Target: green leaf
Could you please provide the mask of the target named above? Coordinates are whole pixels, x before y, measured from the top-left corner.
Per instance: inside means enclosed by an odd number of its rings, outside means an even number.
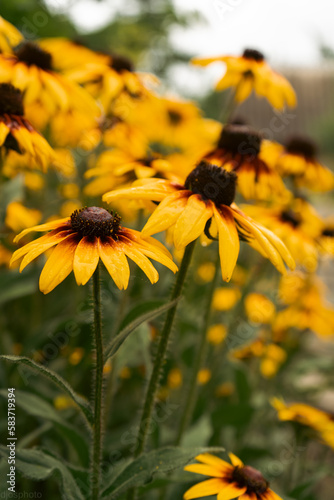
[[[126,317],[122,323],[120,331],[117,335],[108,345],[105,350],[105,361],[115,355],[123,343],[134,330],[143,323],[151,320],[162,314],[178,303],[179,298],[163,305],[157,305],[162,303],[155,301],[136,306]]]
[[[17,470],[26,478],[36,481],[41,481],[53,477],[57,478],[60,488],[61,495],[64,500],[84,500],[84,496],[82,494],[71,473],[63,462],[37,449],[21,450],[16,448],[16,460],[15,465]],[[9,449],[1,445],[0,448],[0,456],[7,458],[8,457]]]
[[[85,437],[79,433],[77,429],[66,421],[62,417],[55,409],[53,406],[35,394],[25,392],[20,390],[16,390],[15,393],[16,406],[22,408],[25,412],[34,417],[39,418],[43,421],[47,420],[55,423],[60,429],[65,436],[67,441],[70,441],[76,450],[78,455],[85,465],[89,463],[89,455],[87,443]],[[0,395],[6,399],[8,395],[8,391],[4,389],[0,389]]]
[[[0,360],[2,359],[13,363],[20,364],[24,365],[38,372],[42,375],[50,380],[55,384],[69,396],[79,407],[89,423],[92,424],[94,419],[93,418],[93,414],[89,402],[75,392],[69,384],[59,375],[55,372],[44,366],[37,363],[29,358],[13,355],[0,355]]]
[[[134,487],[138,487],[146,484],[152,481],[155,475],[162,474],[166,474],[171,472],[186,465],[198,455],[202,453],[209,452],[217,453],[223,451],[223,448],[203,448],[199,447],[187,449],[176,447],[167,447],[152,451],[139,457],[126,466],[122,471],[104,490],[102,494],[102,498],[108,497],[108,500],[113,500],[117,498],[127,490]]]

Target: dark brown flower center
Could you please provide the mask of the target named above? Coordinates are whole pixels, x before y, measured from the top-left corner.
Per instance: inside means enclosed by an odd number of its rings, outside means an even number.
[[[259,134],[251,128],[246,125],[228,124],[223,128],[218,144],[218,148],[223,149],[234,154],[251,155],[256,155],[259,153],[261,145],[261,138]]]
[[[116,54],[112,54],[111,56],[111,60],[110,65],[114,70],[120,73],[123,71],[133,72],[134,71],[134,67],[132,61],[128,58],[124,56]]]
[[[260,51],[253,49],[246,48],[243,53],[243,58],[258,61],[256,62],[261,62],[265,59],[263,54]]]
[[[247,493],[254,493],[260,495],[264,493],[269,487],[269,483],[258,470],[250,466],[245,466],[243,467],[235,467],[232,474],[232,480],[236,482],[240,487],[247,487]]]
[[[286,222],[296,228],[297,227],[301,224],[302,220],[301,221],[301,216],[292,210],[290,209],[288,209],[283,211],[282,212],[280,216],[280,217],[283,222]]]
[[[0,83],[0,115],[8,114],[9,115],[23,116],[24,112],[22,100],[22,94],[20,90],[16,88],[12,85],[7,83]]]
[[[75,211],[71,216],[71,223],[72,229],[82,237],[86,236],[91,237],[97,237],[101,238],[109,236],[117,239],[117,234],[120,227],[121,218],[117,213],[109,212],[103,208],[92,206],[94,207],[86,207]]]
[[[289,139],[286,144],[285,148],[288,153],[300,155],[306,158],[314,158],[317,152],[317,147],[315,143],[310,139],[305,137],[299,136],[294,136]]]
[[[167,111],[168,117],[171,124],[172,125],[179,125],[182,121],[182,116],[178,111],[172,110],[171,109]]]
[[[202,161],[188,176],[185,182],[185,188],[190,190],[195,194],[200,194],[204,200],[212,200],[217,206],[222,205],[230,206],[234,200],[236,191],[237,175],[233,172],[229,172],[222,168],[204,161]]]
[[[24,62],[28,66],[34,65],[42,69],[47,71],[52,69],[52,58],[51,54],[41,48],[37,44],[30,42],[25,42],[19,46],[19,48],[15,50],[15,54],[20,62]]]
[[[332,237],[333,239],[334,235],[334,228],[326,228],[322,231],[322,234],[323,236]]]

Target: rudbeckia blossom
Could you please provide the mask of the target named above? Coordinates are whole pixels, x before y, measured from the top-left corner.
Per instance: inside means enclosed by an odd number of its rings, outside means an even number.
[[[267,98],[271,105],[277,109],[282,110],[286,104],[291,107],[296,106],[296,95],[291,85],[288,80],[278,73],[272,70],[265,60],[264,55],[259,51],[252,49],[245,49],[242,55],[238,57],[232,56],[225,56],[206,58],[196,58],[191,61],[194,65],[206,66],[214,62],[223,62],[226,66],[226,71],[223,77],[216,85],[216,90],[221,91],[231,87],[235,87],[235,100],[240,103],[249,97],[253,89],[258,96]]]
[[[280,175],[285,176],[292,176],[294,182],[297,187],[305,187],[314,191],[327,191],[333,189],[334,185],[334,176],[331,170],[320,163],[317,158],[317,147],[314,141],[305,136],[291,136],[284,146],[272,143],[266,147],[264,154],[275,166]]]
[[[245,466],[241,460],[232,453],[229,454],[232,465],[217,457],[207,453],[196,456],[196,459],[201,463],[192,464],[185,467],[186,472],[187,471],[213,477],[190,488],[183,496],[184,500],[190,500],[209,496],[213,495],[217,495],[217,500],[230,500],[234,499],[245,500],[283,500],[278,495],[269,488],[269,483],[258,470],[250,466]]]
[[[15,252],[12,258],[11,263],[23,258],[20,267],[20,272],[34,259],[49,249],[54,248],[41,273],[39,285],[41,291],[45,294],[50,292],[68,276],[73,270],[77,284],[82,285],[86,284],[93,274],[98,264],[101,259],[113,280],[120,289],[127,289],[130,273],[127,257],[134,261],[154,284],[160,277],[148,258],[158,261],[176,273],[177,268],[166,248],[157,241],[149,237],[144,237],[137,231],[120,226],[120,216],[98,207],[90,207],[77,210],[70,217],[54,221],[24,230],[14,240],[18,241],[29,232],[36,231],[40,232],[49,231],[47,234],[27,244]]]
[[[209,230],[211,225],[214,235],[218,233],[222,275],[225,282],[230,280],[238,257],[240,244],[239,235],[251,244],[255,242],[261,249],[262,254],[268,258],[280,272],[285,273],[284,259],[290,268],[294,266],[294,262],[289,252],[279,238],[244,214],[234,203],[237,178],[236,174],[202,161],[188,176],[183,185],[177,184],[167,180],[153,179],[136,186],[126,189],[122,189],[105,194],[103,198],[108,202],[121,198],[148,200],[161,202],[149,219],[142,231],[146,235],[151,235],[173,227],[174,243],[177,250],[183,248],[196,239],[205,231],[210,236]]]
[[[42,165],[45,168],[51,160],[53,156],[53,151],[44,138],[36,131],[28,120],[24,116],[24,111],[22,101],[22,95],[20,91],[11,84],[4,83],[0,83],[0,148],[6,151],[11,150],[21,153],[27,153],[29,159],[34,160],[38,165]]]
[[[216,148],[206,155],[206,159],[215,164],[222,166],[227,170],[232,170],[236,172],[238,176],[238,189],[245,199],[253,199],[266,200],[280,197],[278,198],[289,199],[289,193],[285,187],[283,182],[276,170],[261,157],[261,148],[262,140],[260,135],[256,131],[245,125],[239,125],[231,124],[225,126],[222,131],[218,142]]]

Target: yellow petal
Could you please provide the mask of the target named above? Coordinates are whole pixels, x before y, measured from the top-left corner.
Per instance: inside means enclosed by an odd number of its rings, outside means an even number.
[[[162,231],[174,224],[184,209],[187,203],[188,195],[189,191],[178,191],[174,193],[169,195],[161,202],[157,208],[153,213],[147,222],[142,231],[142,235],[151,235]]]
[[[225,487],[222,491],[220,491],[217,497],[217,500],[231,500],[236,498],[246,492],[247,488],[248,487],[238,487],[237,483],[233,483]]]
[[[70,222],[70,220],[67,216],[66,218],[60,219],[53,221],[40,225],[34,226],[30,228],[25,229],[14,238],[14,242],[17,242],[23,237],[27,234],[34,231],[38,232],[42,232],[51,230],[62,227],[67,225],[65,224]],[[68,224],[69,229],[70,228],[70,224]],[[66,227],[64,227],[65,231]]]
[[[242,461],[235,455],[233,453],[229,453],[229,457],[234,467],[243,467],[244,465]]]
[[[175,191],[175,188],[170,181],[158,179],[149,179],[149,183],[141,185],[136,184],[135,186],[128,188],[119,189],[105,194],[102,199],[106,202],[109,203],[117,199],[146,200],[157,201],[161,201],[169,194]]]
[[[41,291],[45,294],[49,293],[69,275],[73,268],[73,261],[75,250],[77,246],[77,239],[71,235],[56,246],[47,261],[40,276],[39,285]]]
[[[222,470],[232,470],[232,466],[227,462],[215,456],[208,453],[204,453],[197,456],[196,455],[196,460],[197,460],[208,465],[212,465],[219,468],[222,468]]]
[[[10,131],[8,126],[3,122],[0,122],[0,147],[4,143],[9,132]]]
[[[184,466],[184,470],[204,475],[209,476],[220,478],[222,478],[223,473],[221,469],[217,467],[211,466],[213,465],[197,464],[192,464],[185,467]]]
[[[157,282],[159,278],[159,274],[147,257],[143,255],[140,251],[136,249],[131,241],[124,238],[124,240],[118,243],[119,248],[125,253],[125,255],[135,262],[139,266],[149,279],[152,284]]]
[[[212,216],[212,203],[203,201],[199,194],[195,194],[189,197],[187,204],[185,208],[177,220],[174,232],[174,239],[175,247],[178,249],[185,247],[192,241],[198,238],[204,231],[206,223]]]
[[[98,240],[96,237],[92,242],[86,235],[79,242],[75,251],[73,263],[73,269],[76,281],[78,285],[85,285],[89,280],[93,274],[98,264],[99,259],[98,244]]]
[[[117,242],[115,242],[110,238],[107,239],[109,240],[101,242],[98,238],[98,249],[100,257],[109,273],[112,278],[119,289],[126,289],[128,285],[130,275],[130,271],[128,263],[126,258],[124,254],[117,246]]]
[[[217,494],[221,490],[225,483],[220,479],[215,478],[207,480],[195,485],[188,490],[186,492],[183,497],[184,500],[190,500]]]
[[[219,249],[221,265],[222,275],[224,281],[230,281],[239,254],[240,246],[239,238],[232,211],[229,207],[224,207],[222,206],[218,209],[214,206],[214,214],[218,229],[219,239]]]
[[[59,243],[65,239],[69,236],[68,230],[63,232],[59,232],[55,235],[48,235],[50,234],[45,235],[45,241],[43,242],[40,241],[43,237],[33,242],[35,244],[26,254],[21,263],[20,268],[20,272],[33,260],[50,248],[58,243]]]
[[[235,96],[235,100],[240,103],[247,99],[249,96],[252,90],[253,86],[253,78],[251,77],[246,77],[241,80],[236,89]]]

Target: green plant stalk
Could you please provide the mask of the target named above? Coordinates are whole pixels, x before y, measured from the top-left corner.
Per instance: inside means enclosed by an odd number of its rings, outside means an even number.
[[[158,393],[161,370],[164,363],[170,337],[178,304],[177,304],[168,311],[160,337],[158,345],[151,377],[147,388],[144,405],[138,432],[136,444],[133,455],[136,458],[141,455],[145,447],[148,436],[148,432],[152,421],[155,400]],[[184,254],[177,276],[171,297],[171,300],[174,300],[181,296],[187,273],[191,260],[196,241],[196,239],[186,247]],[[132,488],[129,492],[128,500],[136,498],[136,490]]]
[[[94,413],[93,438],[91,456],[91,500],[99,500],[101,472],[102,438],[102,404],[103,382],[103,368],[104,364],[101,309],[100,271],[98,265],[93,276],[93,297],[94,319],[94,338],[96,354],[96,359],[94,393]]]
[[[185,403],[176,439],[174,444],[178,446],[181,442],[184,433],[187,429],[192,417],[197,398],[197,379],[198,373],[204,364],[207,351],[207,331],[209,326],[211,311],[212,301],[218,278],[220,267],[220,258],[218,250],[215,265],[215,272],[206,295],[206,301],[204,309],[203,323],[202,325],[196,357],[192,367],[189,382],[186,387],[186,390],[184,394],[185,398]]]

